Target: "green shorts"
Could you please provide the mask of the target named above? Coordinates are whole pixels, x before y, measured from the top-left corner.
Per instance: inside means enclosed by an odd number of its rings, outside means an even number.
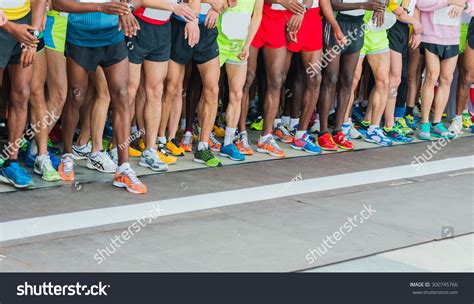
[[[66,40],[66,36],[68,20],[67,15],[60,13],[56,11],[49,11],[48,13],[47,20],[44,33],[45,45],[46,48],[62,53],[64,53]]]
[[[389,52],[389,43],[387,31],[385,30],[377,32],[369,31],[365,31],[364,38],[364,45],[360,53],[360,57],[364,57],[367,55],[372,55],[385,53]]]
[[[460,28],[460,43],[459,47],[460,53],[463,53],[466,47],[467,41],[468,32],[469,24],[467,24],[463,23]]]

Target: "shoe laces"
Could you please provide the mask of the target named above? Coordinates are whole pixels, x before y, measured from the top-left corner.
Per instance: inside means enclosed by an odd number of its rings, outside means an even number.
[[[190,145],[192,140],[193,140],[193,134],[189,131],[185,133],[183,139],[183,144],[186,145]]]
[[[243,136],[238,136],[240,137],[239,140],[243,147],[248,148],[250,147],[250,141],[247,135],[241,135]]]
[[[74,167],[75,164],[73,158],[69,156],[67,156],[62,158],[61,159],[61,163],[63,163],[63,171],[67,173],[72,171]]]
[[[376,128],[374,131],[375,133],[383,139],[386,139],[386,136],[384,132],[381,128]]]
[[[215,132],[211,132],[210,137],[210,139],[213,144],[213,145],[217,145],[221,143],[215,138]]]
[[[407,114],[409,115],[406,115],[404,119],[405,119],[405,122],[407,119],[410,123],[414,123],[414,118],[411,114]]]
[[[399,118],[401,119],[397,119],[399,120],[397,121],[399,125],[403,128],[408,128],[408,126],[405,119],[403,118]]]
[[[127,168],[121,173],[127,176],[130,180],[132,184],[141,184],[141,183],[136,174],[131,168]]]
[[[278,129],[286,136],[292,136],[292,135],[289,131],[285,126],[279,126]]]
[[[281,150],[281,149],[274,138],[273,137],[272,135],[271,137],[267,139],[267,141],[272,147],[277,149],[280,150]]]
[[[203,160],[206,161],[206,162],[214,157],[210,150],[211,149],[207,149],[199,151],[202,153]]]

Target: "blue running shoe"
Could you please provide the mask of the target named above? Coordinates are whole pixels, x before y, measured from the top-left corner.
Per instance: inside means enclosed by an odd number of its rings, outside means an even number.
[[[25,165],[29,168],[34,168],[34,166],[36,159],[37,154],[32,154],[30,150],[31,150],[31,142],[29,142],[25,153],[24,154],[24,159]],[[58,170],[61,160],[61,158],[56,155],[52,153],[51,153],[48,148],[48,154],[50,157],[51,162],[55,170]]]
[[[104,136],[110,138],[114,137],[113,136],[113,132],[112,123],[110,119],[107,119],[105,124],[104,131]]]
[[[235,161],[243,161],[245,160],[245,156],[240,152],[234,144],[228,144],[230,145],[222,146],[220,150],[219,155],[223,156]]]
[[[359,123],[365,120],[365,114],[363,110],[360,106],[354,105],[352,109],[352,118],[355,123]]]
[[[298,139],[295,136],[291,145],[292,148],[298,150],[302,150],[311,154],[317,155],[316,154],[321,154],[321,148],[317,145],[315,143],[315,139],[314,139],[306,133],[302,138]]]
[[[33,184],[32,178],[28,171],[20,166],[19,162],[9,162],[11,163],[0,169],[0,180],[4,182],[12,185],[16,188],[21,189],[29,187]]]
[[[368,130],[364,138],[365,141],[377,144],[383,146],[391,146],[392,144],[392,140],[385,135],[383,131],[380,127],[375,128],[372,132]]]
[[[405,136],[401,130],[395,127],[391,128],[383,128],[384,131],[387,137],[391,139],[393,141],[407,143],[409,143],[413,141],[413,138],[411,137]]]

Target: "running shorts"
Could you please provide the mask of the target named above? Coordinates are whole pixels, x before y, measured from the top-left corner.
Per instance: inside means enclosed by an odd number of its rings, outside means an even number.
[[[156,62],[165,62],[170,59],[171,47],[171,23],[167,22],[161,25],[157,25],[146,22],[139,18],[137,18],[140,25],[140,31],[138,31],[137,35],[127,41],[127,46],[129,50],[129,62],[136,64],[142,64],[144,60]]]
[[[286,25],[288,21],[288,15],[287,11],[283,10],[275,10],[271,8],[271,5],[265,3],[263,10],[263,14],[261,23],[255,37],[252,42],[252,46],[258,49],[262,47],[275,49],[284,47],[286,44]]]
[[[108,46],[96,47],[84,47],[75,45],[69,42],[66,42],[65,49],[65,54],[72,59],[83,68],[91,72],[96,72],[98,66],[105,68],[121,62],[128,58],[128,50],[125,41]]]
[[[66,36],[68,21],[67,14],[62,13],[55,11],[49,11],[47,15],[47,19],[44,33],[45,47],[52,50],[62,53],[65,51]]]
[[[335,17],[342,31],[347,39],[347,44],[341,46],[342,49],[341,54],[352,54],[358,52],[363,48],[364,44],[364,31],[362,30],[364,22],[363,20],[363,16],[353,16],[340,13]],[[324,34],[325,44],[332,48],[337,45],[331,25],[325,21],[325,30]]]
[[[323,46],[323,29],[321,17],[319,13],[320,9],[319,6],[315,8],[311,8],[305,15],[302,22],[301,27],[297,34],[297,42],[287,42],[286,46],[288,50],[295,53],[304,52],[311,52],[321,50]],[[290,19],[291,15],[288,13],[288,20]]]
[[[171,52],[170,59],[178,63],[185,65],[192,61],[199,65],[210,61],[219,56],[219,51],[217,41],[218,32],[216,28],[212,29],[208,29],[202,24],[199,25],[200,31],[200,39],[197,45],[192,48],[189,46],[188,42],[184,37],[185,23],[172,17],[171,22],[171,37],[172,41],[171,46]]]
[[[364,57],[367,55],[371,55],[380,54],[384,53],[389,52],[389,42],[387,32],[386,30],[378,31],[380,32],[368,31],[366,30],[364,34],[364,45],[359,56]]]
[[[474,18],[472,18],[470,24],[469,23],[468,34],[468,44],[471,49],[474,49]]]
[[[427,50],[436,55],[442,60],[449,59],[449,58],[457,56],[459,53],[459,45],[441,45],[430,43],[423,42],[421,45],[420,50],[421,55],[425,55],[426,50]]]

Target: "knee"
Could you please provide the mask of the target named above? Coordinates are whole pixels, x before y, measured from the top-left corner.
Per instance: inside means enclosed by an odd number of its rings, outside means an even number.
[[[118,106],[128,106],[129,101],[128,98],[129,97],[128,90],[126,87],[120,87],[112,92],[111,93],[111,98],[113,101],[115,107]]]
[[[324,82],[325,87],[331,87],[331,88],[336,86],[338,81],[338,77],[336,74],[332,73],[329,75],[325,74],[324,77]],[[317,75],[313,77],[320,77],[318,73]],[[351,84],[352,86],[352,83]]]
[[[345,76],[341,75],[340,82],[340,89],[345,89],[349,90],[353,87],[352,86],[354,80],[354,76],[353,75],[349,75]]]
[[[249,91],[251,86],[253,85],[256,75],[255,71],[249,71],[251,70],[247,71],[246,81],[245,82],[244,89],[245,91]]]
[[[11,95],[12,101],[16,103],[17,104],[25,104],[25,108],[28,103],[29,97],[30,99],[31,91],[29,85],[22,85],[18,87],[17,87],[12,90]]]
[[[376,87],[380,90],[384,91],[388,91],[390,82],[388,77],[381,79],[376,79]]]
[[[146,91],[147,97],[154,98],[154,99],[159,98],[162,96],[163,92],[163,85],[162,83],[158,83],[156,84],[147,86],[146,89]]]
[[[441,74],[439,78],[440,84],[449,85],[450,85],[453,79],[453,75],[451,74],[452,75],[446,74]]]
[[[230,103],[237,102],[237,103],[241,101],[243,97],[243,92],[240,90],[232,90],[234,91],[230,91],[229,95],[230,95],[229,101]]]
[[[280,91],[281,90],[283,86],[285,81],[285,77],[281,76],[275,76],[268,79],[267,80],[267,90],[278,91]]]
[[[317,74],[316,76],[310,77],[307,78],[307,88],[312,91],[319,90],[322,81],[322,77],[321,74]],[[337,84],[337,80],[336,78],[336,82]]]
[[[219,90],[218,86],[216,86],[212,87],[204,88],[203,93],[207,101],[212,101],[217,103],[218,98]]]
[[[389,78],[389,83],[391,87],[398,87],[401,83],[401,75],[399,75],[391,74]]]

